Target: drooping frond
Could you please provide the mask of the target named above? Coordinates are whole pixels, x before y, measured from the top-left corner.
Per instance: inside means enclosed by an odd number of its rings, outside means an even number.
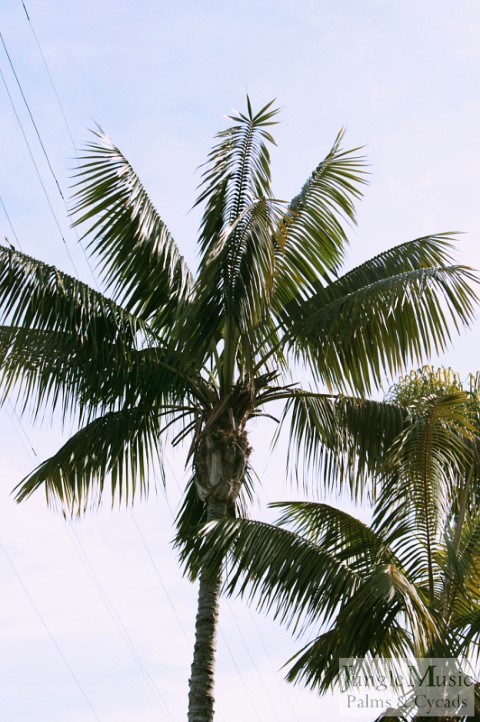
[[[428,583],[430,603],[434,601],[436,580],[439,570],[434,567],[434,560],[457,493],[458,479],[463,477],[463,470],[470,456],[468,443],[473,436],[474,428],[466,403],[468,395],[459,391],[445,396],[433,396],[428,399],[419,399],[418,409],[411,410],[407,425],[392,446],[388,461],[391,471],[388,475],[378,499],[373,526],[381,532],[388,535],[389,543],[408,560],[407,568],[417,581],[423,577]]]
[[[0,247],[0,312],[3,324],[41,331],[67,332],[76,335],[80,344],[88,340],[93,344],[106,342],[117,343],[121,349],[135,348],[139,333],[144,338],[150,336],[149,328],[142,320],[127,312],[115,302],[87,285],[51,266],[13,249]]]
[[[30,406],[35,419],[43,407],[54,409],[61,406],[63,418],[71,411],[77,411],[81,416],[90,405],[107,400],[102,390],[112,375],[128,362],[126,356],[116,344],[106,340],[93,343],[91,339],[80,342],[76,334],[58,331],[2,326],[0,330],[0,378],[2,387],[1,402],[16,395],[23,411]],[[116,392],[123,395],[124,388]],[[131,349],[129,357],[135,352]]]
[[[338,560],[348,565],[350,569],[360,574],[366,574],[370,572],[372,567],[379,559],[395,561],[394,556],[382,536],[376,533],[366,524],[347,512],[322,502],[302,502],[274,502],[269,506],[279,509],[283,512],[277,523],[292,530],[296,534],[334,555]]]
[[[388,543],[388,538],[344,511],[328,505],[308,502],[290,502],[272,505],[282,509],[284,513],[278,523],[282,525],[287,525],[303,538],[312,542],[320,549],[332,555],[362,577],[363,582],[350,597],[345,597],[333,623],[339,630],[338,640],[347,646],[343,649],[338,649],[337,657],[347,657],[362,656],[368,652],[381,656],[388,639],[390,623],[396,628],[399,616],[405,615],[419,647],[432,639],[435,627],[428,609],[405,573],[401,559],[395,555]]]
[[[0,377],[3,389],[2,398],[13,392],[17,394],[24,411],[29,404],[35,416],[46,403],[60,404],[64,415],[76,406],[81,415],[92,403],[106,401],[99,390],[119,367],[129,367],[139,344],[156,341],[147,325],[102,294],[55,268],[9,248],[0,247],[0,312],[3,324],[0,329]]]
[[[137,493],[146,494],[150,483],[149,474],[155,462],[161,463],[159,452],[160,416],[153,411],[139,407],[108,413],[94,420],[74,434],[53,456],[43,462],[15,488],[16,500],[21,501],[28,497],[39,488],[44,487],[48,503],[59,506],[68,514],[81,514],[91,507],[99,504],[106,487],[110,487],[112,501],[130,503]]]
[[[344,396],[335,397],[296,389],[292,389],[284,409],[281,426],[289,425],[289,466],[294,469],[297,478],[303,477],[304,487],[311,487],[311,478],[321,478],[324,488],[340,490],[347,484],[353,497],[361,498],[367,489],[372,490],[372,475],[380,474],[386,453],[403,426],[406,413],[398,404]]]
[[[308,302],[292,301],[282,313],[285,332],[297,354],[307,362],[315,375],[331,387],[350,388],[366,393],[380,384],[384,374],[395,374],[423,355],[441,351],[451,339],[451,327],[458,329],[473,320],[475,295],[470,284],[477,280],[470,268],[450,264],[449,243],[444,235],[422,238],[383,253],[318,291]]]
[[[280,308],[285,307],[294,298],[308,298],[315,292],[319,284],[327,283],[330,275],[338,272],[343,261],[348,240],[343,225],[343,221],[355,223],[355,211],[354,202],[361,197],[360,187],[364,180],[364,159],[356,154],[359,149],[343,150],[341,146],[343,135],[341,131],[328,155],[315,169],[298,195],[291,201],[278,226],[275,237],[278,244],[276,251],[276,261],[277,265],[275,303]]]
[[[207,549],[214,559],[226,559],[227,571],[226,592],[243,595],[250,600],[254,600],[259,609],[272,612],[279,620],[296,627],[301,624],[318,623],[320,613],[321,619],[331,617],[342,599],[350,594],[361,582],[361,577],[333,555],[300,536],[279,527],[244,519],[234,520],[206,526],[203,553]],[[188,568],[193,564],[198,550],[190,551],[192,558],[187,553],[183,561]]]
[[[157,328],[172,324],[175,313],[189,296],[192,285],[192,277],[167,227],[158,214],[138,177],[125,157],[100,127],[94,133],[96,140],[86,145],[80,161],[76,177],[73,213],[76,217],[75,225],[91,222],[83,237],[90,237],[88,248],[98,257],[101,272],[116,299],[127,310],[149,320]]]
[[[339,658],[387,657],[391,658],[421,656],[438,636],[435,620],[415,588],[401,570],[392,564],[384,565],[378,563],[362,581],[350,598],[345,598],[332,627],[309,644],[290,660],[295,662],[286,676],[289,681],[301,682],[323,693],[336,682],[339,674]],[[408,627],[416,629],[414,635],[409,634]],[[418,645],[412,655],[412,643]]]
[[[424,601],[403,571],[400,564],[382,538],[366,525],[346,513],[324,504],[298,503],[276,504],[285,511],[280,522],[294,526],[295,534],[281,527],[243,520],[206,525],[203,551],[226,560],[227,574],[226,593],[246,596],[261,610],[273,613],[276,618],[299,631],[313,625],[316,629],[326,624],[335,638],[335,645],[327,655],[332,665],[335,657],[337,674],[339,657],[365,656],[369,652],[383,654],[402,651],[404,657],[411,648],[408,633],[400,633],[403,618],[407,617],[409,628],[415,630],[416,652],[426,648],[437,635],[436,624]],[[317,667],[314,684],[321,686],[329,666]]]
[[[288,661],[285,666],[293,662],[286,676],[287,681],[294,683],[301,683],[307,687],[322,694],[336,685],[339,678],[339,661],[340,657],[349,658],[342,652],[350,652],[357,647],[354,639],[340,639],[341,630],[336,626],[321,634],[303,648]],[[398,622],[392,621],[387,629],[383,627],[384,633],[379,648],[379,656],[385,657],[402,658],[408,657],[409,645],[408,633]],[[363,658],[369,659],[372,655],[363,653]],[[393,722],[390,716],[388,722]]]

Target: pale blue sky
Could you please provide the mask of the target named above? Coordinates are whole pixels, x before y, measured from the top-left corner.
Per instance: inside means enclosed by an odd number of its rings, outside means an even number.
[[[199,178],[195,170],[204,160],[214,135],[232,108],[243,108],[247,89],[257,107],[275,96],[283,109],[275,133],[279,146],[273,153],[274,189],[279,198],[292,197],[331,145],[340,127],[347,127],[345,146],[366,145],[372,176],[359,211],[359,228],[352,230],[349,266],[399,242],[430,232],[460,230],[459,259],[467,264],[480,267],[480,147],[479,50],[480,8],[476,0],[316,0],[242,2],[84,1],[25,0],[76,142],[88,141],[88,127],[100,122],[132,162],[190,263],[195,265],[198,212],[190,212]],[[160,573],[160,581],[130,513],[105,510],[75,525],[75,533],[45,507],[42,495],[17,508],[8,496],[11,489],[36,462],[29,443],[42,459],[62,441],[60,425],[47,421],[40,430],[18,422],[9,409],[1,413],[0,495],[0,540],[101,722],[151,722],[185,717],[191,640],[196,592],[182,579],[169,545],[173,522],[163,494],[136,508],[135,516]],[[0,548],[0,638],[0,720],[7,722],[90,722],[96,719],[37,615],[25,591]],[[336,703],[285,685],[275,673],[296,647],[273,621],[255,616],[240,602],[222,607],[217,694],[220,721],[268,720],[316,722],[324,715],[337,720]],[[4,88],[0,80],[0,194],[25,251],[73,271],[43,193]],[[0,28],[57,176],[65,194],[74,152],[20,0],[4,0],[0,8]],[[75,264],[86,281],[91,279],[18,92],[5,53],[0,46],[0,64]],[[268,441],[274,427],[258,425],[253,435],[256,469],[263,482],[256,514],[262,515],[267,501],[296,495],[284,482],[284,460],[268,460]],[[478,327],[458,341],[446,360],[463,373],[479,369]],[[170,456],[167,495],[174,509],[183,472],[181,458]],[[0,207],[0,234],[13,237],[7,220]],[[158,686],[154,692],[141,667]]]

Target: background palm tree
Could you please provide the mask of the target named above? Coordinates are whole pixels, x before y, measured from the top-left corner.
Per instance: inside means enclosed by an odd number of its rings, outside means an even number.
[[[383,460],[374,465],[376,494],[371,526],[327,504],[303,502],[273,504],[284,512],[277,527],[241,519],[217,525],[206,537],[206,545],[228,561],[228,593],[238,592],[255,600],[261,609],[273,610],[277,617],[298,629],[321,628],[317,636],[295,656],[287,677],[323,692],[339,682],[339,658],[459,658],[471,663],[479,680],[480,627],[480,377],[472,375],[465,385],[450,370],[425,368],[411,374],[394,388],[388,402],[400,405],[405,414],[403,427]],[[362,444],[354,429],[350,441]],[[480,687],[476,707],[480,712]],[[463,670],[472,675],[472,667]],[[387,718],[396,713],[390,709]]]
[[[384,372],[393,373],[432,350],[442,350],[450,335],[449,327],[468,324],[473,314],[472,272],[451,262],[449,234],[424,237],[398,246],[339,277],[347,240],[343,224],[355,220],[354,208],[364,176],[363,159],[341,148],[342,134],[290,204],[274,199],[270,186],[270,130],[277,112],[270,103],[255,114],[247,98],[247,111],[230,117],[232,125],[219,133],[204,170],[198,203],[205,206],[199,236],[200,264],[195,276],[189,271],[168,229],[127,160],[100,128],[80,159],[74,210],[77,224],[87,224],[88,250],[96,257],[106,291],[102,293],[48,265],[5,246],[0,249],[1,359],[3,398],[16,393],[20,410],[59,409],[64,417],[73,414],[81,427],[56,453],[37,467],[16,489],[20,501],[42,486],[50,503],[60,505],[68,513],[81,513],[107,493],[127,503],[148,490],[150,466],[162,463],[162,444],[168,439],[176,445],[187,438],[192,475],[179,521],[179,541],[189,538],[198,523],[238,515],[249,478],[248,423],[271,403],[282,401],[293,408],[294,427],[314,421],[315,455],[323,434],[331,433],[337,392],[364,393],[379,383]],[[215,641],[222,565],[209,554],[201,563],[195,650],[190,683],[189,721],[212,720]],[[380,442],[372,439],[383,412],[373,403],[361,407],[348,397],[341,401],[346,413],[361,417],[374,452]],[[311,373],[317,391],[305,390],[291,382],[289,371],[296,360]]]

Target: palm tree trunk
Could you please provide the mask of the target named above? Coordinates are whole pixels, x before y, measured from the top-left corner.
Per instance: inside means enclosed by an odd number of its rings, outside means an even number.
[[[213,566],[206,556],[200,576],[197,612],[195,630],[195,640],[194,653],[189,684],[189,695],[188,722],[212,722],[214,718],[214,683],[217,630],[222,572],[221,566]],[[227,509],[226,502],[213,499],[208,501],[207,510],[207,520],[212,521],[226,517]]]

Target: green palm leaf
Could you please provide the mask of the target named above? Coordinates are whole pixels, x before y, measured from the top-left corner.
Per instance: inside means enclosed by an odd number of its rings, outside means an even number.
[[[236,222],[245,210],[262,197],[270,198],[270,158],[267,143],[276,144],[267,128],[275,123],[274,118],[279,110],[272,108],[274,100],[264,106],[257,114],[253,113],[249,99],[247,95],[247,114],[237,113],[228,118],[235,123],[215,136],[220,140],[210,152],[202,178],[201,191],[195,205],[206,203],[199,240],[202,255],[209,255],[216,246],[223,230]]]
[[[141,407],[136,407],[108,413],[92,421],[73,435],[53,456],[43,462],[15,488],[16,500],[21,501],[27,498],[39,488],[44,487],[48,503],[58,504],[68,513],[83,513],[86,509],[99,503],[109,479],[112,504],[116,497],[127,504],[138,493],[143,496],[147,493],[149,484],[149,473],[154,463],[161,464],[158,436],[161,432],[160,418],[158,414]]]
[[[202,255],[195,295],[186,333],[190,345],[200,350],[204,357],[223,337],[224,347],[222,381],[227,386],[233,382],[236,355],[239,339],[246,337],[247,342],[243,344],[243,360],[253,369],[253,361],[250,347],[255,341],[254,330],[263,319],[272,291],[275,271],[273,234],[279,218],[278,203],[272,200],[270,186],[270,159],[267,143],[275,143],[268,130],[277,112],[270,102],[255,115],[247,98],[248,113],[231,116],[235,124],[218,134],[219,141],[209,155],[201,186],[201,192],[196,204],[206,203],[199,240]]]
[[[303,478],[304,487],[308,486],[312,471],[322,479],[322,487],[339,491],[347,485],[354,498],[361,498],[367,489],[372,490],[371,475],[380,472],[387,451],[403,427],[406,411],[396,404],[346,396],[335,397],[296,389],[292,389],[285,405],[280,428],[289,423],[289,437],[288,466],[294,469],[297,478]]]
[[[431,603],[433,602],[436,573],[433,564],[434,556],[441,543],[441,533],[445,528],[456,490],[456,481],[470,455],[467,443],[472,437],[474,428],[466,408],[467,395],[460,391],[440,397],[434,396],[422,403],[419,412],[412,412],[408,423],[392,447],[389,462],[393,469],[386,482],[379,497],[373,527],[382,533],[388,528],[390,543],[398,549],[404,542],[410,550],[413,534],[417,540],[415,557],[411,553],[409,566],[412,574],[415,567],[422,574],[426,573]]]
[[[15,327],[60,332],[66,331],[77,336],[79,343],[89,340],[93,343],[96,338],[99,343],[106,341],[118,344],[125,352],[136,347],[139,336],[149,338],[153,334],[142,320],[127,312],[115,302],[87,285],[51,266],[10,248],[0,247],[0,310],[3,321]]]
[[[83,237],[90,236],[89,246],[98,258],[101,272],[117,300],[129,311],[149,319],[158,328],[171,322],[172,314],[178,310],[189,296],[192,285],[192,277],[167,227],[156,211],[138,177],[127,160],[102,129],[98,128],[94,133],[97,140],[87,144],[80,158],[79,170],[76,176],[75,204],[72,212],[76,216],[75,225],[93,221]]]
[[[272,611],[276,618],[297,628],[302,624],[317,623],[319,610],[323,619],[328,619],[335,611],[339,602],[361,584],[361,576],[333,555],[298,535],[281,528],[258,522],[243,519],[207,525],[204,532],[205,537],[201,551],[191,548],[184,551],[182,559],[187,568],[194,568],[199,554],[210,553],[215,560],[227,559],[228,576],[225,589],[229,593],[237,593],[255,602],[259,610]]]
[[[225,339],[225,348],[234,345],[241,339],[240,353],[253,371],[253,355],[252,351],[265,336],[263,324],[273,288],[275,266],[272,235],[278,212],[278,203],[266,198],[260,198],[244,209],[237,222],[223,230],[211,252],[205,256],[201,265],[186,329],[189,345],[207,354],[212,345],[224,338],[226,326],[230,329],[230,337]]]
[[[281,314],[296,354],[308,362],[314,373],[331,387],[351,388],[364,392],[379,384],[384,373],[393,374],[423,355],[442,350],[450,339],[450,324],[469,323],[473,316],[475,295],[470,284],[475,278],[470,270],[462,266],[446,265],[449,259],[444,236],[417,240],[387,252],[347,274],[325,288],[320,289],[307,303],[296,299]],[[442,265],[437,264],[437,256],[442,256]]]
[[[340,131],[328,155],[315,169],[300,192],[290,203],[280,222],[275,236],[278,245],[276,255],[277,270],[276,277],[276,303],[279,308],[285,307],[295,297],[306,298],[316,291],[319,282],[327,282],[330,274],[337,273],[344,258],[345,248],[348,242],[342,223],[342,219],[355,224],[355,211],[354,202],[361,197],[360,185],[364,182],[364,159],[356,155],[358,148],[346,151],[340,148],[344,133]]]
[[[300,683],[323,694],[337,684],[339,674],[339,657],[348,658],[354,656],[350,654],[355,648],[354,640],[340,640],[340,628],[338,626],[321,634],[303,648],[288,661],[285,666],[293,662],[287,673],[286,678],[289,682]],[[393,622],[389,626],[380,646],[382,657],[404,658],[408,657],[409,645],[408,635],[400,624]],[[364,653],[362,656],[368,659],[371,655]]]

